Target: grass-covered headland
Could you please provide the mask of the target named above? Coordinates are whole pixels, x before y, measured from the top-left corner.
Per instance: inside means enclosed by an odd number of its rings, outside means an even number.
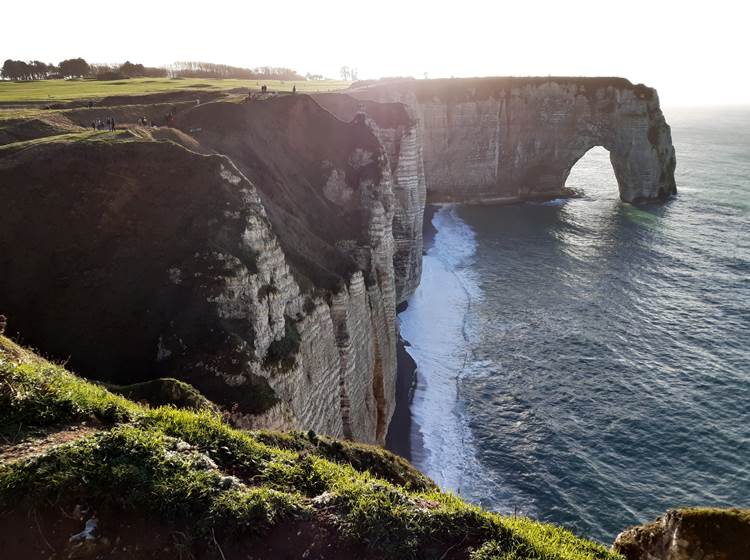
[[[329,439],[312,433],[245,432],[230,428],[215,411],[139,404],[82,379],[0,336],[0,458],[0,547],[23,557],[192,558],[299,558],[402,558],[543,559],[575,560],[616,558],[602,546],[579,538],[562,529],[519,517],[501,517],[465,503],[459,497],[439,491],[432,482],[404,461],[379,448]]]
[[[21,81],[0,81],[0,104],[5,103],[39,102],[50,103],[81,100],[98,99],[109,96],[136,95],[176,92],[189,90],[200,96],[200,92],[206,93],[244,88],[256,89],[261,85],[265,85],[272,91],[291,91],[294,86],[298,92],[338,90],[348,86],[349,82],[334,80],[320,80],[316,81],[300,80],[259,80],[192,78],[132,78],[133,79],[103,81],[88,79]]]

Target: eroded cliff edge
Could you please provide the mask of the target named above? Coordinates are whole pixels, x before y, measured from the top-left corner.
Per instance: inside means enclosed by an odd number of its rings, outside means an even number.
[[[426,80],[387,80],[356,84],[346,93],[360,99],[405,103],[418,121],[422,140],[428,200],[436,202],[498,203],[565,194],[565,182],[574,164],[593,146],[604,146],[609,152],[622,200],[629,202],[666,198],[676,192],[674,173],[676,160],[669,127],[661,111],[656,90],[621,78],[578,78],[572,77],[518,78],[517,77]]]

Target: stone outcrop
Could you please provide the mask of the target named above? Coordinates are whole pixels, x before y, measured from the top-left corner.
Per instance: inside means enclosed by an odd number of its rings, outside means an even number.
[[[675,193],[675,158],[670,129],[662,115],[656,90],[618,78],[551,78],[490,78],[435,80],[390,80],[357,85],[347,93],[358,98],[407,104],[418,120],[422,138],[428,200],[437,202],[498,203],[565,195],[565,182],[574,164],[593,146],[604,146],[609,152],[622,200],[629,202],[663,198]]]
[[[697,509],[671,510],[651,524],[631,528],[618,535],[612,550],[621,554],[628,560],[741,560],[750,558],[750,510],[724,509]]]

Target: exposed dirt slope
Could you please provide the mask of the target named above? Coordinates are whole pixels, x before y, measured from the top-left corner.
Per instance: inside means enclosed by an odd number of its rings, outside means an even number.
[[[11,439],[0,442],[0,464],[5,464],[42,455],[61,445],[72,442],[100,431],[100,427],[83,424],[73,424],[69,425],[58,426],[27,433],[18,441]],[[24,427],[19,426],[19,430]]]
[[[0,120],[0,145],[4,145],[19,142],[31,140],[44,137],[80,131],[81,128],[73,121],[62,115],[54,113],[46,115],[42,114],[39,118],[12,119]]]

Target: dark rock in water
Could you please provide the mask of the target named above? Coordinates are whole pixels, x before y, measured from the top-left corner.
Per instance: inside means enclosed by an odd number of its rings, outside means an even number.
[[[628,560],[747,560],[750,556],[750,510],[701,508],[689,509],[671,510],[651,524],[635,527],[622,532],[617,537],[613,546],[613,551],[620,553]]]

